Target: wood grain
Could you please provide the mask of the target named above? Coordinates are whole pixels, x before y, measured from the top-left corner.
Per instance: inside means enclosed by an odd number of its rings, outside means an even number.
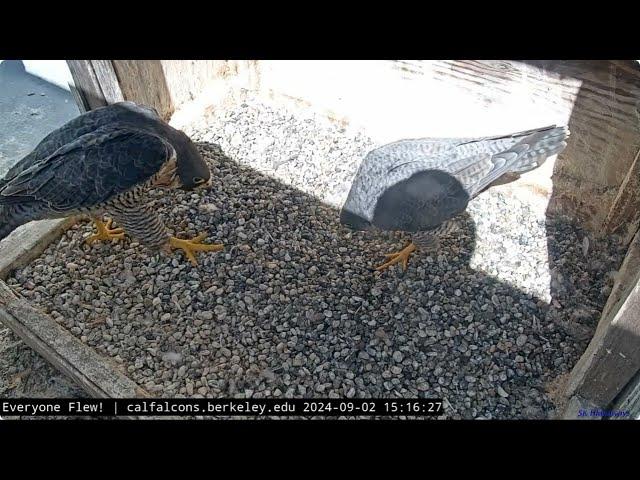
[[[124,99],[149,106],[155,108],[163,119],[168,120],[172,115],[174,108],[169,90],[167,86],[161,61],[157,60],[112,60],[113,67],[118,79],[120,88]]]
[[[94,70],[95,76],[103,94],[106,104],[111,104],[124,101],[124,97],[121,90],[120,84],[111,60],[91,60],[91,64]]]
[[[107,102],[101,88],[93,67],[91,60],[68,60],[67,63],[74,82],[73,91],[74,97],[79,103],[79,108],[84,112],[107,105]]]

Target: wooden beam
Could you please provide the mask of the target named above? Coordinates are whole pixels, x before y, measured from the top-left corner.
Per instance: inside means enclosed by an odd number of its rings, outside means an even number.
[[[97,81],[102,91],[105,102],[109,105],[115,103],[120,102],[125,100],[113,64],[113,60],[90,60],[91,64],[94,70]]]
[[[114,68],[112,60],[69,60],[67,62],[75,84],[71,90],[79,106],[83,112],[125,100],[122,92],[119,81]]]
[[[78,220],[75,216],[64,219],[42,220],[29,223],[18,228],[7,237],[0,242],[0,279],[5,280],[13,270],[24,266],[40,255],[46,248],[49,243],[58,237]]]
[[[640,372],[632,379],[627,387],[616,400],[613,405],[612,410],[623,411],[629,411],[629,417],[620,417],[626,419],[631,419],[640,420]]]
[[[611,63],[624,70],[628,73],[637,77],[640,78],[640,66],[637,61],[621,60],[623,61],[616,60],[612,60]]]
[[[101,356],[94,350],[81,342],[49,316],[29,305],[27,301],[17,296],[4,282],[0,280],[0,320],[30,346],[40,354],[56,368],[68,376],[94,398],[122,398],[151,397],[148,393],[125,375],[119,372],[115,364]]]
[[[74,96],[79,103],[80,109],[84,112],[108,105],[103,93],[91,62],[91,60],[68,60],[67,63],[69,67],[74,83],[72,90]]]
[[[123,99],[155,108],[163,120],[168,120],[174,112],[174,105],[166,81],[161,61],[157,60],[112,60],[113,68],[117,76],[122,93]]]

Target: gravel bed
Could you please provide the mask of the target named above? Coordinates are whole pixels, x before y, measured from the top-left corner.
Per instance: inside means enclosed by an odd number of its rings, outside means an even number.
[[[548,386],[571,369],[588,344],[624,253],[613,240],[595,241],[565,218],[549,218],[526,203],[499,190],[486,192],[470,204],[463,229],[443,241],[440,251],[413,257],[406,272],[396,268],[379,274],[372,269],[384,261],[383,254],[405,246],[408,235],[352,233],[339,225],[337,208],[344,199],[362,156],[377,143],[363,132],[349,131],[311,114],[304,116],[252,99],[214,118],[201,119],[187,129],[211,165],[215,184],[209,191],[151,195],[170,230],[183,238],[209,231],[209,242],[224,242],[224,252],[198,256],[201,265],[194,269],[179,252],[171,256],[152,254],[128,238],[124,242],[86,246],[82,243],[93,227],[87,222],[74,226],[30,265],[13,273],[9,285],[55,318],[85,343],[120,362],[133,380],[157,395],[169,397],[445,397],[448,403],[444,418],[551,418],[555,408]]]
[[[24,343],[8,329],[0,323],[0,398],[81,398],[87,395],[65,376],[57,371],[42,357]],[[47,416],[37,417],[26,416],[5,417],[4,420],[34,419],[49,419],[78,418],[80,417],[51,417]]]

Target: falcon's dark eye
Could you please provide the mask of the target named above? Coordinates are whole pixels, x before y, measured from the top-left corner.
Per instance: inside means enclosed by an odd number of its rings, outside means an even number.
[[[198,177],[194,177],[193,180],[193,182],[197,185],[203,184],[207,181],[202,178]]]

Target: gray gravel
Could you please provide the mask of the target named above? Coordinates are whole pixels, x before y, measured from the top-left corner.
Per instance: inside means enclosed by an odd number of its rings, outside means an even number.
[[[124,365],[131,378],[157,395],[183,397],[446,397],[446,418],[550,418],[555,412],[548,385],[571,369],[589,342],[624,252],[613,243],[591,239],[585,256],[585,233],[562,217],[549,219],[528,204],[496,189],[472,201],[462,230],[444,240],[440,251],[413,257],[406,272],[396,268],[381,274],[373,271],[385,254],[406,244],[407,235],[350,233],[339,225],[337,207],[348,193],[348,183],[364,154],[377,142],[362,132],[352,132],[310,115],[306,118],[252,99],[234,109],[196,123],[187,129],[211,165],[215,181],[209,192],[152,195],[169,228],[183,238],[207,230],[210,242],[224,242],[224,252],[199,256],[200,266],[194,269],[179,252],[171,256],[153,255],[127,238],[123,243],[84,246],[81,241],[92,232],[89,222],[74,226],[30,265],[15,272],[7,283],[56,319],[84,342]]]
[[[25,397],[56,397],[65,396],[74,397],[81,395],[81,391],[63,376],[59,374],[37,354],[17,338],[9,329],[5,328],[0,323],[0,397],[4,398]]]
[[[39,355],[25,344],[9,330],[0,323],[0,398],[81,398],[87,396],[82,390],[62,374],[58,372]],[[15,417],[6,417],[5,420],[16,419],[45,419],[62,417],[39,417],[17,416]]]

